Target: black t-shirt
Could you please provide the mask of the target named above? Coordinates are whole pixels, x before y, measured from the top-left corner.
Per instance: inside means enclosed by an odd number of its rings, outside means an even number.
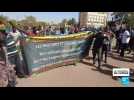
[[[94,44],[93,45],[93,49],[98,49],[102,47],[103,45],[103,43],[104,37],[102,33],[97,33],[99,34],[96,34],[94,38],[95,38]]]

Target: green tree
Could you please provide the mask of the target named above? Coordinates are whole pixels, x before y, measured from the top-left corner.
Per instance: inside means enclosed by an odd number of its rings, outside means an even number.
[[[0,15],[0,21],[4,23],[6,23],[8,21],[8,17],[6,16]]]
[[[27,21],[26,20],[22,20],[17,23],[20,24],[22,26],[28,26]]]
[[[115,12],[111,15],[113,15],[120,20],[121,23],[121,21],[126,23],[128,26],[132,26],[133,28],[134,24],[134,12]]]
[[[36,18],[33,16],[28,16],[24,19],[27,20],[29,22],[34,23],[32,22],[36,22]]]
[[[38,26],[46,26],[48,24],[46,22],[40,21],[39,23],[38,21]]]
[[[15,26],[17,26],[17,21],[15,20],[9,20],[9,22],[13,24]]]
[[[127,22],[128,26],[134,27],[134,12],[132,12],[128,14]]]
[[[67,19],[63,19],[61,23],[63,25],[67,24],[68,20]]]
[[[20,21],[19,22],[20,25],[27,26],[33,26],[37,25],[37,22],[35,17],[31,16],[26,16],[28,17],[24,17],[26,18]]]
[[[131,13],[129,12],[113,12],[112,15],[114,15],[116,19],[120,20],[120,22],[127,22],[128,18],[128,15]]]
[[[69,20],[68,23],[69,25],[73,25],[77,24],[75,18],[73,18]]]

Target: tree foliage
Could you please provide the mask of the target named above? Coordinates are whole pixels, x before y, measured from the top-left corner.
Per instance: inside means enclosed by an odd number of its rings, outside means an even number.
[[[15,20],[9,20],[10,22],[11,23],[15,26],[17,26],[17,21]]]
[[[71,25],[75,25],[76,23],[76,22],[75,18],[71,18],[73,19],[68,20],[68,24]]]
[[[63,19],[60,24],[63,25],[67,25],[65,24],[72,25],[76,25],[77,24],[75,18],[72,18],[68,20],[67,19]]]
[[[65,24],[69,21],[67,19],[63,19],[61,23],[64,24]]]
[[[6,16],[0,15],[0,22],[5,23],[8,21],[8,17]]]
[[[19,21],[14,19],[10,19],[10,21],[7,16],[0,15],[0,21],[5,23],[8,24],[7,22],[10,22],[10,26],[11,24],[15,26],[23,28],[21,27],[25,28],[24,27],[32,26],[30,27],[38,26],[36,27],[41,26],[46,26],[50,24],[43,21],[37,21],[35,17],[33,16],[27,16],[23,19]],[[68,20],[67,19],[63,19],[59,25],[63,26],[68,25],[76,25],[77,24],[75,18],[72,18]]]
[[[116,16],[114,17],[120,20],[121,22],[121,19],[123,23],[124,22],[129,26],[130,26],[134,27],[134,12],[114,12],[112,15]]]

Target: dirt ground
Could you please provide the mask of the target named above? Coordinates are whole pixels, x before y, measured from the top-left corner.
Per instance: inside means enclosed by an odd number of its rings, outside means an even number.
[[[107,64],[102,63],[102,70],[101,72],[97,70],[95,66],[92,65],[92,56],[90,52],[90,56],[88,58],[84,59],[82,63],[78,63],[75,67],[74,65],[65,66],[53,69],[39,74],[34,74],[28,78],[18,79],[18,83],[17,87],[125,87],[119,81],[112,78],[112,68],[117,67],[130,68],[134,69],[134,64],[132,57],[132,55],[125,55],[125,57],[123,58],[119,57],[119,55],[113,51],[112,55],[109,55]],[[134,82],[130,82],[129,87],[134,87]]]

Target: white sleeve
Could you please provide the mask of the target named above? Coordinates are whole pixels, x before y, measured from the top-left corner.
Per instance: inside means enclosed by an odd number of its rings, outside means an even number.
[[[12,34],[12,32],[9,32],[9,34]]]
[[[130,34],[127,30],[126,35],[129,36],[130,36]]]
[[[23,35],[20,33],[21,32],[17,30],[18,36],[21,37]]]

